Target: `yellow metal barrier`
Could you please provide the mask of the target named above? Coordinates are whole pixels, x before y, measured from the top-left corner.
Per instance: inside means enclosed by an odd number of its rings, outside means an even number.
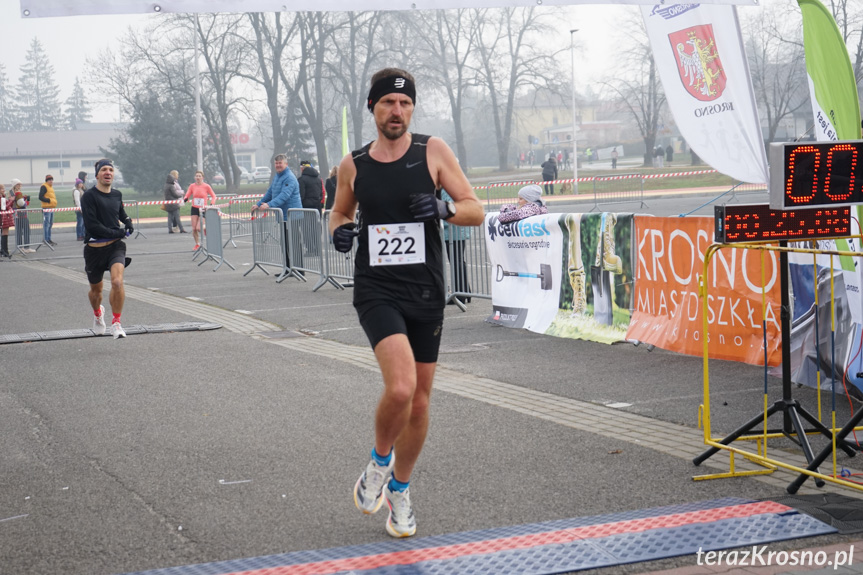
[[[703,265],[703,271],[699,279],[699,296],[702,301],[703,327],[703,402],[698,411],[698,423],[704,434],[704,444],[714,449],[692,460],[697,466],[719,450],[729,451],[729,472],[694,476],[693,480],[700,480],[768,474],[780,468],[846,487],[863,491],[863,485],[842,479],[837,472],[837,437],[840,430],[836,426],[836,416],[835,405],[831,412],[831,426],[827,429],[831,436],[832,458],[832,474],[826,474],[767,456],[767,440],[787,436],[796,437],[799,433],[769,433],[767,423],[769,415],[768,396],[765,389],[763,401],[763,431],[759,434],[741,434],[731,439],[714,437],[711,428],[709,369],[709,341],[708,284],[709,266],[714,255],[720,250],[725,248],[761,251],[762,279],[764,275],[764,253],[771,251],[779,252],[812,254],[816,272],[813,277],[816,284],[814,292],[816,309],[819,302],[817,284],[818,278],[816,256],[821,255],[830,255],[831,332],[835,333],[835,319],[833,257],[849,256],[859,258],[863,253],[844,251],[782,246],[765,243],[750,243],[720,244],[714,243],[707,248]],[[760,470],[741,471],[736,469],[735,455],[739,455],[749,461],[765,468]],[[756,451],[747,450],[733,445],[736,441],[756,441]],[[762,329],[766,330],[764,319],[766,315],[766,294],[762,280]],[[818,390],[818,421],[822,418],[820,391],[820,368],[817,375]],[[802,481],[798,480],[789,487],[789,492],[794,492]],[[821,431],[803,431],[804,434],[821,434]],[[766,348],[765,344],[765,370],[767,365]],[[791,321],[787,316],[783,321]],[[855,426],[854,430],[863,429]]]

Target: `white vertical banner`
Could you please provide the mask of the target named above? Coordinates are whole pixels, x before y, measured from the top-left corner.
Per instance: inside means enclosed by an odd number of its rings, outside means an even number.
[[[743,43],[735,8],[731,6],[688,4],[643,6],[642,12],[655,63],[661,79],[669,106],[680,132],[700,158],[720,172],[744,182],[765,183],[769,181],[767,158]]]

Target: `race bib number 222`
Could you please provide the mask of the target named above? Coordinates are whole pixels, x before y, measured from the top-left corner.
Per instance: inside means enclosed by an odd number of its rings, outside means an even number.
[[[400,223],[368,226],[369,241],[370,266],[383,266],[425,263],[425,244],[424,223]]]

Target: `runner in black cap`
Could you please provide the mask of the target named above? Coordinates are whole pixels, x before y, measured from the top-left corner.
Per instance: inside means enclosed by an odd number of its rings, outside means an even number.
[[[386,498],[390,511],[385,529],[394,537],[408,537],[417,531],[408,488],[412,471],[423,446],[429,422],[428,407],[441,336],[445,297],[440,219],[461,226],[480,225],[484,216],[482,207],[450,148],[441,139],[408,132],[416,97],[414,78],[404,70],[388,68],[374,74],[367,107],[374,115],[379,137],[372,143],[344,157],[340,164],[336,198],[329,225],[337,251],[351,251],[354,237],[358,237],[354,290],[354,304],[382,371],[384,389],[375,415],[375,438],[372,457],[353,489],[355,505],[366,513],[375,513]],[[442,186],[455,201],[445,202],[439,198]],[[362,217],[358,227],[353,221],[359,205]]]

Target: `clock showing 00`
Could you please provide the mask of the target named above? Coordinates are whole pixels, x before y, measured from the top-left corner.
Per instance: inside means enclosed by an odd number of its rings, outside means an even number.
[[[863,203],[863,140],[817,143],[788,143],[770,144],[769,156],[770,170],[770,207],[776,209],[788,209],[821,206],[839,206]]]

